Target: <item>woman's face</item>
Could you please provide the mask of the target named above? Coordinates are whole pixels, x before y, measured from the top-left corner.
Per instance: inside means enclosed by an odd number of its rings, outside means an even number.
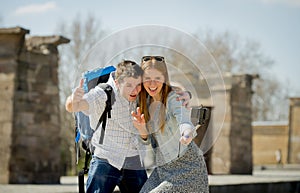
[[[162,73],[156,69],[152,68],[150,68],[145,70],[144,69],[143,82],[144,88],[145,88],[148,94],[156,100],[160,100],[161,95],[160,95],[163,85],[163,84],[165,81],[165,79]]]

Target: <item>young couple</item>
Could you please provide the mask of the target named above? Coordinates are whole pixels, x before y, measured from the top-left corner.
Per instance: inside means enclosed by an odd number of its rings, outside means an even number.
[[[194,127],[190,120],[190,116],[189,109],[185,108],[180,99],[189,100],[188,94],[184,92],[182,96],[178,96],[170,85],[166,63],[164,58],[159,56],[144,56],[142,59],[141,67],[132,61],[123,61],[117,65],[116,73],[111,73],[108,83],[112,86],[115,96],[116,101],[112,107],[111,118],[107,122],[103,143],[99,144],[99,137],[100,130],[95,128],[98,122],[100,116],[104,110],[107,97],[105,93],[101,88],[97,86],[85,94],[82,87],[83,81],[81,80],[80,84],[66,102],[66,109],[70,112],[75,112],[82,111],[90,117],[91,127],[96,130],[93,137],[93,144],[95,148],[94,154],[90,164],[90,168],[86,187],[87,193],[109,192],[113,192],[115,185],[119,187],[120,191],[129,193],[142,192],[208,192],[208,177],[205,163],[203,155],[201,151],[192,141],[195,132]],[[142,160],[144,155],[145,145],[151,143],[155,153],[155,161],[158,166],[153,171],[148,179]],[[139,99],[139,108],[137,108],[137,99]]]

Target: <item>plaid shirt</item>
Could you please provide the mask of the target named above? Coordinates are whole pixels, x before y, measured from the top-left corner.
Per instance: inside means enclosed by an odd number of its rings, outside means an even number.
[[[97,86],[86,94],[84,96],[89,105],[89,110],[84,112],[85,114],[89,115],[90,119],[90,124],[92,129],[96,130],[92,138],[92,142],[95,147],[94,155],[100,158],[107,159],[110,164],[116,168],[121,169],[124,163],[126,157],[130,157],[138,155],[142,156],[141,155],[140,151],[144,146],[140,143],[139,136],[137,129],[133,125],[132,120],[130,112],[136,109],[136,102],[130,102],[123,98],[118,91],[114,82],[113,73],[112,72],[107,84],[112,86],[115,96],[116,100],[112,106],[111,117],[107,119],[103,144],[99,144],[100,134],[102,129],[101,124],[98,129],[94,127],[96,127],[100,117],[105,109],[105,103],[107,99],[107,96],[104,90]]]

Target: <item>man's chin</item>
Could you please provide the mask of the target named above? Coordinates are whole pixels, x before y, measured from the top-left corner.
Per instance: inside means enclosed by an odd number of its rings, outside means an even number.
[[[136,100],[137,96],[129,96],[128,100],[131,102]]]

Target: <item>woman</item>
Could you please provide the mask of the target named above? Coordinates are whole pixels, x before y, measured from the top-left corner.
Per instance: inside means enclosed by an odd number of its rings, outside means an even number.
[[[176,100],[176,96],[169,82],[167,67],[164,58],[160,56],[143,56],[141,66],[144,71],[143,80],[143,86],[140,95],[140,108],[138,108],[136,114],[134,111],[132,114],[134,118],[134,124],[141,134],[145,135],[146,131],[150,133],[149,137],[155,154],[156,167],[153,171],[140,192],[144,193],[153,192],[203,192],[208,193],[208,176],[203,154],[192,140],[196,132],[193,125],[190,120],[190,114],[189,110],[181,105],[181,102]]]

